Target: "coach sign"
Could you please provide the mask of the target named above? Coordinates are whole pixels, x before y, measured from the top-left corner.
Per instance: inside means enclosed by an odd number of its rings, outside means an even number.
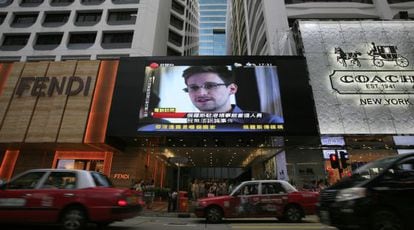
[[[414,23],[410,21],[300,21],[298,30],[303,46],[304,54],[307,60],[309,75],[314,97],[318,120],[321,134],[414,134],[414,47],[412,46]]]
[[[408,70],[391,71],[389,70],[370,70],[358,71],[338,70],[334,70],[330,77],[332,88],[340,94],[414,94],[414,71]]]

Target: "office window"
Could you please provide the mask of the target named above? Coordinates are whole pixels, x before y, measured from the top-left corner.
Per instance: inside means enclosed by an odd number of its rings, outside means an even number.
[[[170,24],[176,28],[180,30],[182,30],[184,25],[184,21],[181,19],[177,17],[172,14],[170,16]]]
[[[174,49],[170,47],[167,47],[167,56],[181,56],[181,52],[177,51]]]
[[[169,29],[168,41],[172,43],[177,46],[181,47],[182,45],[183,37],[175,32],[170,30]]]
[[[137,10],[129,10],[127,11],[110,11],[108,15],[108,21],[107,19],[108,24],[113,25],[118,25],[135,24],[137,16]]]
[[[115,4],[138,4],[141,2],[138,0],[113,0],[111,1]]]
[[[14,1],[12,0],[0,0],[0,7],[5,7],[9,5]]]
[[[200,10],[221,10],[226,9],[226,6],[220,5],[206,5],[202,4],[204,5],[200,5]]]
[[[27,59],[25,59],[29,62],[47,61],[55,61],[56,57],[55,56],[47,55],[44,55],[40,56],[27,56]]]
[[[43,23],[44,26],[57,26],[65,24],[68,20],[70,13],[71,12],[45,12],[45,15]]]
[[[98,5],[104,2],[104,0],[81,0],[81,3],[84,5]]]
[[[205,17],[200,17],[200,21],[207,22],[219,22],[226,21],[226,17],[214,17],[209,16]]]
[[[59,33],[61,34],[39,34],[37,37],[36,41],[36,45],[58,45],[60,44],[62,39],[63,33]]]
[[[0,25],[3,23],[7,15],[7,13],[0,13]]]
[[[32,25],[36,22],[38,14],[39,13],[25,13],[23,14],[15,14],[11,25],[13,27],[28,27]]]
[[[70,34],[69,43],[69,45],[74,44],[91,44],[95,43],[96,36],[96,32],[92,32],[94,33],[74,33]]]
[[[67,56],[62,56],[61,59],[62,61],[67,60],[90,60],[91,58],[91,56],[89,55],[69,55]]]
[[[20,5],[22,7],[34,7],[39,5],[43,3],[44,0],[21,0]]]
[[[412,0],[388,0],[389,5],[390,4],[399,3],[408,2],[412,2]]]
[[[21,57],[19,56],[1,56],[0,58],[0,62],[16,62],[20,61]]]
[[[129,32],[104,32],[103,34],[102,43],[102,47],[105,48],[130,48],[130,47],[132,43],[133,36],[133,32],[131,31],[127,31]]]
[[[103,43],[128,43],[132,42],[132,40],[133,32],[104,32],[103,41]]]
[[[181,4],[179,3],[175,0],[173,0],[172,3],[172,9],[176,12],[182,15],[183,15],[185,11],[185,7]]]
[[[117,60],[121,58],[122,57],[128,57],[131,55],[127,54],[106,54],[102,55],[97,55],[96,59],[99,60]]]
[[[100,11],[98,12],[77,12],[77,15],[75,24],[77,25],[86,26],[93,25],[99,22],[101,18],[102,12]]]
[[[30,34],[17,34],[19,35],[13,34],[6,34],[5,36],[4,34],[4,39],[2,44],[2,48],[7,47],[18,47],[22,48],[23,47],[27,44]]]
[[[51,0],[50,5],[53,6],[67,6],[73,3],[75,1],[73,0]]]

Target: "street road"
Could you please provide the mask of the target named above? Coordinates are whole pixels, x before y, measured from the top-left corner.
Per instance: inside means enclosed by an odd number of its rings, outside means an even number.
[[[281,222],[276,219],[235,219],[227,220],[220,224],[207,224],[203,219],[195,218],[178,218],[156,217],[140,217],[123,222],[115,223],[108,228],[108,230],[143,230],[156,229],[179,230],[227,230],[231,229],[236,230],[272,229],[303,230],[335,230],[335,228],[322,225],[316,221],[308,221],[306,220],[302,223],[298,224],[294,224]]]
[[[197,218],[187,218],[144,216],[138,217],[121,222],[115,222],[105,229],[108,230],[153,230],[157,229],[164,230],[215,230],[266,230],[270,229],[277,230],[335,230],[336,228],[323,225],[312,219],[305,219],[303,223],[295,224],[281,222],[276,219],[236,219],[226,220],[220,224],[207,224],[203,219]],[[60,228],[56,226],[37,226],[15,225],[4,225],[0,228],[4,230],[8,229],[13,230],[57,230]],[[94,225],[89,225],[87,230],[98,230],[98,228]]]

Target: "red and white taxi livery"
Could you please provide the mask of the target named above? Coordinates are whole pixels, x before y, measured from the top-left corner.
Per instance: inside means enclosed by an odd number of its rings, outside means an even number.
[[[290,222],[300,222],[305,215],[311,215],[316,213],[316,204],[320,195],[316,192],[298,191],[286,181],[278,180],[256,180],[254,181],[247,181],[242,183],[233,190],[230,195],[198,199],[195,213],[197,217],[203,217],[209,222],[216,223],[221,221],[223,217],[228,218],[234,218],[247,217],[251,218],[268,217],[274,217],[286,220]]]
[[[89,222],[97,223],[99,225],[107,225],[115,221],[119,221],[137,216],[142,209],[143,203],[137,192],[128,189],[114,188],[110,180],[104,175],[98,172],[82,170],[54,169],[33,169],[18,175],[9,182],[0,186],[0,222],[5,223],[41,223],[61,224],[64,229],[76,230],[81,229]]]

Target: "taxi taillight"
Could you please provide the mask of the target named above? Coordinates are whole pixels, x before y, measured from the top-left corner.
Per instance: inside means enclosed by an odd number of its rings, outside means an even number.
[[[117,204],[119,205],[117,206],[123,207],[128,206],[128,202],[124,199],[120,199],[121,200],[118,200]]]

